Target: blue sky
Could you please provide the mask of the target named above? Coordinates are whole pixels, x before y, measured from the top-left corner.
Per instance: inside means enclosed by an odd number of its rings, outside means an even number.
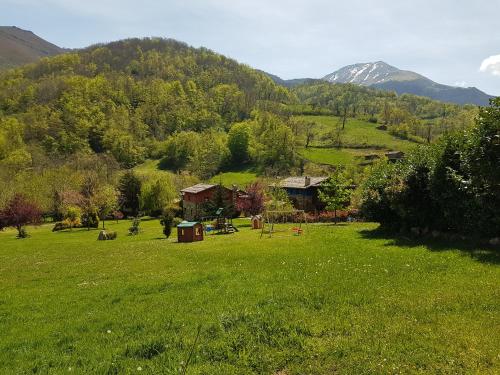
[[[500,0],[374,0],[330,0],[147,0],[0,0],[0,24],[17,26],[29,30],[62,47],[75,48],[130,37],[157,36],[174,38],[195,46],[204,46],[242,62],[285,78],[320,77],[349,64],[382,60],[401,69],[413,70],[440,83],[463,86],[475,86],[489,94],[500,95]]]

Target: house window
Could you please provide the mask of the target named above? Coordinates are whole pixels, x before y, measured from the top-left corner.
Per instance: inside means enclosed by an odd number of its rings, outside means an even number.
[[[181,236],[184,236],[184,229],[181,229]]]
[[[195,230],[195,235],[198,236],[200,235],[199,227],[196,227]]]

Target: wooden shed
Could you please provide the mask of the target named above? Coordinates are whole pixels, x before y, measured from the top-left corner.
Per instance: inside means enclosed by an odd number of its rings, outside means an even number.
[[[188,242],[203,241],[203,225],[198,222],[193,222],[183,221],[177,226],[178,238],[178,242]]]

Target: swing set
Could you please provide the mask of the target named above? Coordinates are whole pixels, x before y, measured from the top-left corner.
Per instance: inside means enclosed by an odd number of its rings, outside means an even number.
[[[307,218],[304,210],[285,210],[283,211],[265,211],[264,218],[260,238],[262,238],[266,232],[271,238],[276,233],[283,233],[282,237],[286,237],[290,235],[297,236],[301,236],[304,232],[301,224],[307,225]],[[293,223],[292,228],[283,228],[283,224]],[[285,234],[289,232],[289,235]]]

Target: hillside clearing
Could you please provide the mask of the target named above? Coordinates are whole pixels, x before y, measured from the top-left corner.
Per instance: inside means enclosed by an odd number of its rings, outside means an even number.
[[[161,228],[157,220],[142,221],[140,236],[126,236],[130,222],[107,223],[120,234],[116,241],[96,242],[97,231],[78,230],[52,233],[50,224],[31,230],[32,238],[18,241],[12,229],[0,233],[0,271],[2,275],[0,286],[0,373],[61,373],[71,369],[79,373],[131,373],[140,368],[144,373],[176,373],[184,367],[192,349],[188,374],[313,373],[317,374],[346,373],[499,373],[498,357],[500,297],[498,255],[487,250],[463,251],[439,244],[420,245],[404,239],[394,240],[377,232],[375,224],[363,223],[348,225],[309,225],[303,237],[279,237],[259,239],[260,232],[250,230],[246,220],[238,220],[241,232],[228,236],[213,236],[195,244],[177,244],[174,239],[161,239]]]
[[[362,120],[349,118],[341,135],[342,146],[350,148],[372,148],[383,150],[394,150],[407,152],[418,143],[398,138],[385,131],[376,129],[377,125]],[[333,116],[297,116],[298,119],[315,122],[318,126],[317,132],[318,136],[313,146],[328,146],[330,141],[322,141],[321,138],[336,128],[341,122],[340,118]]]

